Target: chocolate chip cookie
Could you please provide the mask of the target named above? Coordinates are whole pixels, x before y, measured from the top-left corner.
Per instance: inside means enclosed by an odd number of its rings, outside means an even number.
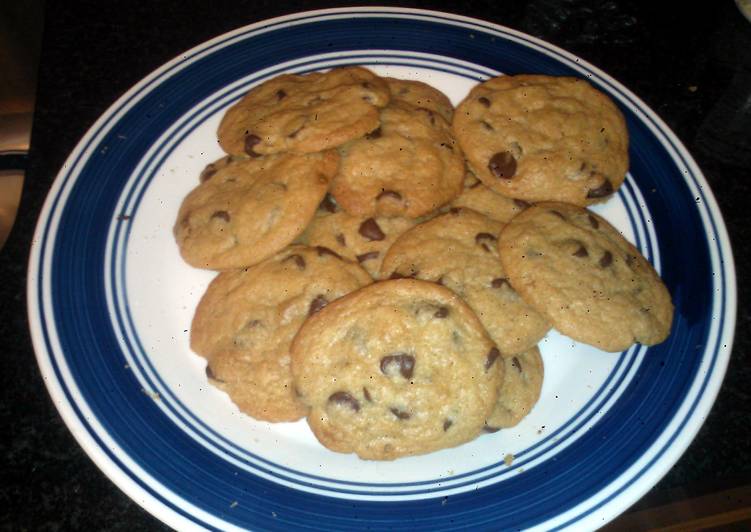
[[[509,282],[498,255],[497,239],[504,225],[469,209],[453,209],[449,212],[418,225],[407,231],[396,240],[387,253],[381,268],[381,278],[387,278],[391,276],[410,277],[437,282],[453,290],[473,309],[500,350],[506,356],[522,352],[534,347],[550,328],[549,322],[520,297]]]
[[[393,99],[403,101],[417,107],[423,108],[439,114],[449,123],[452,122],[454,110],[452,103],[445,94],[430,85],[419,81],[399,79],[387,77],[385,79],[389,87]]]
[[[253,157],[260,155],[291,151],[308,153],[330,149],[374,130],[379,126],[378,109],[386,105],[391,97],[386,81],[364,68],[353,66],[333,69],[323,73],[316,72],[302,75],[286,74],[275,77],[253,88],[225,113],[218,130],[219,145],[229,154],[243,154]]]
[[[284,154],[254,158],[239,156],[224,159],[207,167],[201,174],[201,182],[183,201],[173,230],[183,259],[193,267],[221,270],[243,267],[257,263],[279,251],[294,240],[305,228],[325,194],[330,182],[338,167],[339,155],[334,151],[312,154]]]
[[[297,420],[305,416],[309,408],[297,398],[292,385],[290,343],[305,319],[336,299],[371,282],[369,275],[357,265],[341,259],[327,249],[294,245],[255,266],[221,273],[212,281],[197,308],[191,330],[191,349],[208,360],[207,373],[210,382],[227,393],[240,410],[259,420],[276,422]]]
[[[532,409],[539,399],[543,381],[544,371],[543,361],[539,349],[535,347],[524,352],[504,358],[505,369],[504,378],[495,408],[487,421],[487,430],[492,431],[496,429],[507,428],[517,425]]]
[[[498,76],[474,87],[457,108],[453,124],[454,133],[466,156],[471,170],[490,188],[503,195],[528,201],[561,201],[583,206],[606,199],[615,192],[624,180],[628,165],[628,134],[624,118],[611,99],[582,79],[539,75]]]
[[[617,230],[601,217],[586,209],[563,203],[545,202],[533,206],[516,216],[502,231],[499,242],[501,261],[511,284],[524,299],[550,320],[556,329],[574,339],[608,351],[622,351],[635,342],[650,346],[662,342],[670,332],[673,310],[670,294],[650,263]]]
[[[517,214],[526,208],[530,206],[530,203],[519,199],[511,199],[495,192],[484,184],[469,171],[465,177],[463,192],[451,203],[451,207],[465,207],[478,212],[494,220],[505,223],[509,221]]]
[[[465,169],[464,158],[450,131],[449,123],[437,113],[396,100],[381,111],[381,127],[360,139],[345,144],[339,149],[342,156],[341,168],[332,183],[331,192],[341,207],[351,215],[360,217],[399,216],[415,218],[428,214],[455,198],[461,190]]]
[[[342,297],[308,319],[301,328],[292,345],[292,365],[294,381],[303,402],[311,407],[307,422],[323,446],[338,452],[353,453],[364,459],[389,460],[404,456],[425,453],[461,444],[478,436],[495,404],[500,383],[503,377],[503,359],[472,311],[451,291],[434,283],[409,279],[379,282]]]

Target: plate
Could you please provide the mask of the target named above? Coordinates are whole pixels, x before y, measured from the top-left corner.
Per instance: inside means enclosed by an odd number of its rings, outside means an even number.
[[[644,103],[608,75],[569,53],[527,35],[483,21],[436,12],[389,8],[347,8],[295,14],[244,27],[190,50],[148,76],[114,103],[78,144],[54,182],[38,222],[29,268],[28,293],[30,326],[39,365],[56,407],[81,446],[115,484],[157,518],[178,529],[373,529],[528,528],[598,528],[631,505],[665,474],[693,439],[719,391],[730,353],[736,308],[735,274],[728,237],[714,198],[696,164],[672,132]],[[267,424],[241,415],[225,395],[205,382],[204,361],[189,350],[189,327],[195,307],[213,273],[192,269],[181,261],[171,231],[181,199],[196,185],[200,169],[221,155],[214,134],[223,111],[251,87],[281,72],[305,72],[358,63],[383,74],[425,81],[441,88],[456,104],[477,81],[505,72],[581,76],[611,96],[624,112],[630,133],[631,172],[615,197],[595,209],[620,229],[655,266],[673,295],[676,311],[672,335],[661,345],[607,354],[551,332],[541,343],[547,373],[539,404],[521,424],[450,450],[383,463],[330,452],[317,443],[305,423]]]

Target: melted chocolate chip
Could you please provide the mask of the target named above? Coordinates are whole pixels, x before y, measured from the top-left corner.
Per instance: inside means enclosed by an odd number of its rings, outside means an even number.
[[[461,208],[457,207],[454,207],[449,210],[450,215],[451,214],[456,215],[460,213],[461,212]]]
[[[587,194],[587,198],[592,199],[602,198],[607,196],[613,193],[614,189],[612,183],[606,178],[603,183],[598,187],[589,190]]]
[[[613,256],[611,252],[609,251],[605,251],[599,262],[599,265],[604,268],[605,268],[611,265],[613,261]]]
[[[371,241],[380,241],[384,239],[385,235],[376,221],[372,218],[369,218],[360,225],[358,232],[359,234]]]
[[[389,198],[394,199],[400,201],[402,200],[402,195],[395,191],[389,190],[382,190],[384,191],[380,192],[376,198],[376,200],[380,200],[384,198]]]
[[[599,223],[598,221],[593,215],[589,214],[588,216],[588,220],[593,229],[598,229],[599,227]]]
[[[364,261],[370,260],[377,259],[380,255],[379,251],[373,251],[358,255],[357,254],[356,258],[359,263],[366,262]]]
[[[484,121],[481,121],[481,124],[484,128],[485,129],[489,131],[494,131],[494,129],[492,125],[486,121],[482,120]]]
[[[576,251],[572,253],[573,256],[581,258],[588,257],[589,255],[588,251],[584,245],[580,243],[579,247]]]
[[[328,399],[329,402],[337,405],[347,407],[355,412],[359,412],[360,408],[360,404],[353,396],[346,392],[342,391],[339,391],[332,394]]]
[[[493,175],[498,178],[510,179],[514,177],[517,167],[517,162],[512,153],[505,151],[493,154],[488,164],[488,168]]]
[[[363,387],[363,393],[364,397],[368,402],[372,402],[372,398],[367,388],[365,387]]]
[[[338,233],[335,238],[336,240],[341,246],[346,247],[346,242],[345,235],[341,233]]]
[[[310,316],[316,313],[326,306],[328,302],[327,298],[322,295],[318,295],[310,303],[308,315]]]
[[[341,258],[341,256],[335,252],[328,248],[323,246],[316,246],[315,248],[319,257],[326,255],[329,255],[337,258]]]
[[[216,166],[212,163],[207,165],[201,173],[198,180],[202,183],[208,181],[217,171]]]
[[[448,430],[453,424],[453,421],[449,419],[445,419],[447,420],[444,420],[443,427],[444,432]]]
[[[399,409],[394,407],[393,406],[390,410],[398,419],[403,420],[409,419],[412,415],[410,413]]]
[[[512,359],[511,363],[514,368],[520,373],[522,372],[522,366],[520,361],[515,355]]]
[[[490,425],[485,425],[483,428],[483,432],[488,433],[495,433],[499,431],[501,429],[497,427],[488,426]]]
[[[447,317],[449,314],[449,309],[446,307],[440,307],[439,309],[435,311],[434,316],[436,318],[442,319]]]
[[[479,97],[477,101],[482,105],[485,107],[490,107],[491,105],[491,103],[489,99],[485,97],[481,96],[482,97]]]
[[[287,96],[287,94],[284,90],[280,89],[276,92],[276,96],[278,100],[279,102]]]
[[[501,288],[504,284],[510,286],[510,284],[507,279],[508,278],[496,278],[491,281],[491,284],[492,288]]]
[[[382,132],[381,127],[379,127],[374,130],[366,134],[365,137],[366,139],[371,140],[377,139],[381,137],[382,136]]]
[[[480,244],[484,241],[496,241],[497,237],[491,233],[481,232],[482,233],[477,233],[475,236],[475,243]]]
[[[297,266],[300,270],[304,270],[306,266],[306,263],[304,259],[301,255],[297,254],[294,254],[287,257],[282,261],[283,263],[289,261],[294,261]]]
[[[319,208],[323,209],[331,213],[337,212],[337,205],[330,194],[327,193],[324,197],[319,206]]]
[[[532,204],[528,202],[520,199],[514,199],[514,204],[519,208],[523,210],[529,208]]]
[[[386,375],[392,375],[398,371],[405,379],[409,379],[412,377],[415,363],[415,358],[409,354],[403,353],[397,353],[395,354],[386,356],[381,359],[380,364],[381,372]]]
[[[486,371],[491,368],[500,355],[500,351],[495,347],[492,347],[488,353],[485,361],[484,368]]]
[[[244,150],[249,156],[254,157],[260,157],[261,155],[255,152],[253,148],[261,142],[261,138],[256,135],[252,134],[247,134],[245,137],[244,146]]]
[[[219,210],[221,211],[216,211],[211,215],[211,219],[219,219],[224,221],[225,222],[229,222],[231,218],[228,212],[223,210]]]

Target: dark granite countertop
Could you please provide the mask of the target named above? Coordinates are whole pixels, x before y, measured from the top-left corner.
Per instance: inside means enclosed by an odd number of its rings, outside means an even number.
[[[0,527],[16,530],[148,530],[165,528],[108,480],[76,444],[46,392],[31,347],[25,309],[26,266],[31,237],[42,202],[63,161],[89,127],[112,102],[137,81],[179,53],[221,33],[258,20],[295,11],[353,3],[268,1],[190,2],[48,2],[29,166],[19,217],[5,248],[0,251],[2,356],[2,471]],[[541,37],[580,56],[612,75],[649,104],[684,142],[704,172],[722,209],[734,247],[739,283],[739,308],[735,343],[727,377],[716,404],[701,431],[684,456],[644,500],[648,501],[677,488],[692,492],[751,482],[751,418],[749,346],[750,339],[747,301],[749,269],[745,244],[751,225],[748,203],[751,171],[751,25],[731,3],[681,3],[676,11],[659,2],[644,3],[615,0],[500,2],[466,0],[462,2],[402,2],[400,6],[439,9],[482,18]]]

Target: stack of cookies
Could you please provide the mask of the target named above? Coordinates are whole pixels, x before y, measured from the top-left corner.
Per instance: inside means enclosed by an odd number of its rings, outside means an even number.
[[[183,200],[174,231],[183,258],[192,266],[220,271],[198,305],[191,329],[191,349],[207,359],[208,381],[227,392],[242,411],[259,420],[281,422],[306,418],[317,439],[329,449],[381,461],[448,448],[518,423],[539,400],[544,365],[537,344],[553,327],[574,339],[610,351],[620,351],[637,342],[649,345],[663,341],[669,335],[673,310],[669,294],[649,262],[605,220],[585,207],[609,198],[623,182],[628,166],[628,134],[618,107],[583,80],[534,75],[502,76],[477,85],[455,110],[446,95],[425,83],[381,77],[361,67],[345,67],[322,73],[278,76],[256,87],[225,113],[217,137],[227,156],[205,167],[197,187]]]

